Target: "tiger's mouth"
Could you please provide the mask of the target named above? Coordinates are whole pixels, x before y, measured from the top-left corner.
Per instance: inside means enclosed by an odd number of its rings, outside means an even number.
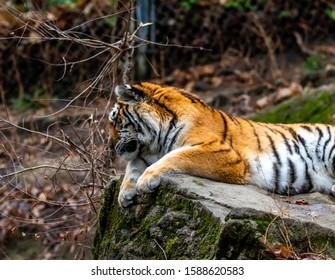
[[[116,146],[115,144],[115,149],[119,155],[130,154],[136,152],[138,148],[138,140],[133,138],[129,139],[124,139],[124,138],[117,142]]]

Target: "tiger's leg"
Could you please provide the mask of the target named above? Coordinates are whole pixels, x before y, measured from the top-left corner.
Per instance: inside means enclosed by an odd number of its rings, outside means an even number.
[[[126,169],[125,175],[121,185],[120,190],[118,197],[119,206],[126,207],[133,203],[133,197],[137,194],[136,187],[136,183],[138,179],[147,167],[143,160],[136,158],[128,163]]]
[[[140,177],[137,182],[136,187],[138,193],[147,193],[151,192],[160,185],[161,181],[162,175],[184,173],[204,177],[229,183],[242,184],[246,184],[247,168],[247,164],[242,159],[240,155],[231,148],[224,145],[216,145],[209,148],[201,146],[199,147],[184,147],[174,150],[163,157],[155,163],[148,167]]]

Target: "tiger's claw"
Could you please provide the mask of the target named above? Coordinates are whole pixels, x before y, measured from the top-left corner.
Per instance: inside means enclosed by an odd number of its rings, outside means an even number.
[[[133,198],[136,194],[136,191],[134,190],[122,190],[119,192],[118,201],[119,205],[124,208],[128,207],[129,206],[133,203]]]
[[[141,176],[138,180],[138,181],[136,185],[136,189],[139,194],[151,193],[160,185],[161,181],[161,180],[160,176],[155,174],[149,170],[146,170]]]

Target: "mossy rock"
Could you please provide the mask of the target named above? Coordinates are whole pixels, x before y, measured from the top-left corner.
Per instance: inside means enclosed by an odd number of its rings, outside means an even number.
[[[183,175],[175,180],[163,184],[155,193],[137,198],[134,205],[127,209],[122,209],[117,203],[117,196],[119,188],[119,181],[114,181],[105,191],[99,216],[97,231],[95,236],[93,254],[95,259],[261,259],[294,258],[298,256],[313,256],[319,251],[321,258],[335,258],[335,231],[310,222],[289,217],[274,215],[269,205],[264,206],[264,212],[243,206],[248,203],[237,202],[241,207],[235,207],[220,198],[221,203],[213,202],[209,197],[216,198],[216,191],[227,197],[220,187],[222,185],[223,190],[239,192],[238,188],[245,188],[245,186],[237,186],[213,182],[213,192],[204,198],[198,190],[208,188],[211,181],[204,179]],[[271,200],[268,195],[259,193],[258,189],[249,189],[247,196],[254,192],[258,196]],[[334,211],[328,214],[333,215],[335,210],[328,203],[319,211]],[[280,245],[287,250],[283,257],[275,248]],[[307,195],[306,201],[310,202],[312,208],[314,201]],[[218,217],[216,210],[222,210],[223,216]],[[184,187],[180,187],[176,182],[188,183]],[[279,196],[279,204],[286,201]],[[257,197],[254,201],[262,201]],[[302,207],[297,205],[289,207]],[[294,211],[289,214],[294,216]],[[314,204],[320,208],[320,204]]]
[[[222,227],[218,221],[198,205],[190,199],[183,197],[172,190],[168,191],[161,189],[153,195],[149,195],[142,197],[142,201],[128,209],[121,209],[117,203],[118,181],[114,181],[106,191],[102,201],[102,205],[99,216],[99,221],[94,243],[94,248],[93,252],[96,259],[203,259],[211,259],[215,257],[216,249],[216,244],[219,239]]]
[[[335,125],[335,87],[322,87],[315,90],[306,90],[302,95],[282,103],[265,112],[261,112],[252,118],[256,121],[275,123],[326,123]]]

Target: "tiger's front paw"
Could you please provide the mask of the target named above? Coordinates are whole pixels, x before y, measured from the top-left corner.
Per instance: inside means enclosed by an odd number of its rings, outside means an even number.
[[[149,169],[147,169],[140,177],[137,182],[136,187],[137,192],[140,194],[149,193],[153,192],[155,188],[156,188],[160,185],[161,181],[161,176],[153,171],[152,171]]]
[[[133,203],[133,199],[136,195],[137,194],[135,189],[133,188],[129,189],[121,189],[118,196],[118,202],[121,207],[125,208],[132,204]]]

